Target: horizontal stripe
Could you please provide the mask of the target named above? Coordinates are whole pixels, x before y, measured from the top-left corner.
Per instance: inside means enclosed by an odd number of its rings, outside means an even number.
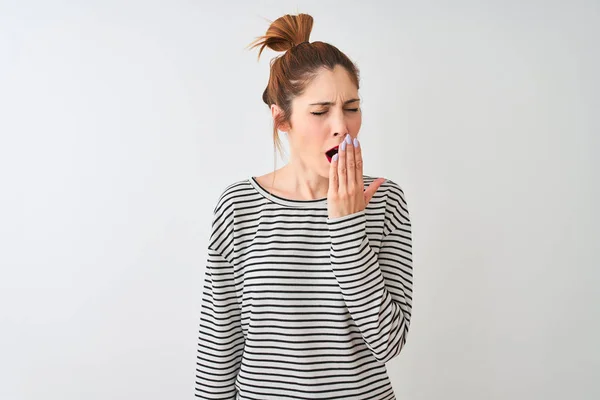
[[[195,396],[204,399],[303,399],[394,400],[395,396],[385,366],[386,362],[399,355],[406,342],[412,311],[412,236],[407,204],[402,190],[395,182],[388,180],[380,187],[364,210],[340,217],[329,218],[326,199],[302,201],[281,198],[268,192],[252,177],[226,186],[214,208],[202,294],[195,380]],[[373,181],[374,177],[364,176],[365,187]]]

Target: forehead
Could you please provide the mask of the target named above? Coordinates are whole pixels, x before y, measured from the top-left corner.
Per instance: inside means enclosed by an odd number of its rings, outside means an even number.
[[[303,94],[298,100],[307,104],[316,102],[331,101],[336,102],[358,97],[358,90],[356,86],[352,81],[348,72],[342,67],[338,65],[333,71],[322,68],[311,82],[307,86]]]

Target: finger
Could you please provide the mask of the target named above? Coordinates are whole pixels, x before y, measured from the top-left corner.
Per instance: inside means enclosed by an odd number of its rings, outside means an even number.
[[[379,188],[385,181],[385,179],[383,178],[378,178],[371,183],[365,191],[365,204],[368,204],[375,193]]]
[[[344,139],[344,142],[339,146],[338,151],[339,158],[337,167],[338,179],[338,193],[343,195],[343,194],[347,193],[347,166],[346,162],[347,144]]]
[[[328,197],[332,197],[333,194],[337,194],[339,181],[338,175],[337,171],[339,170],[337,166],[339,162],[337,153],[332,159],[330,164],[329,175],[329,180]]]
[[[347,172],[347,187],[348,193],[356,194],[356,174],[355,155],[355,151],[354,147],[352,143],[352,138],[350,134],[348,134],[345,140],[351,142],[346,144]]]
[[[355,147],[354,151],[355,155],[356,173],[356,187],[364,191],[363,167],[362,150],[359,142],[356,137],[354,140]]]

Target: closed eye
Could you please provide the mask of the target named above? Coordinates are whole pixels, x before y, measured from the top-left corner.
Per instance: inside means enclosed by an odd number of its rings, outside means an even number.
[[[324,112],[311,112],[311,114],[319,116],[320,115],[322,115],[326,113],[326,111]],[[346,109],[346,111],[354,112],[358,112],[359,108],[356,108],[352,109]]]

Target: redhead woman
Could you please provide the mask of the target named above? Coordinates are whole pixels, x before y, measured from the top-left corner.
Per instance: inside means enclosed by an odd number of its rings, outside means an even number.
[[[407,340],[412,310],[412,254],[411,225],[404,191],[394,181],[365,175],[363,171],[363,149],[358,137],[362,121],[358,69],[347,56],[330,43],[309,41],[314,19],[309,14],[284,15],[272,22],[266,33],[251,43],[251,48],[260,47],[259,57],[265,47],[284,53],[272,61],[269,82],[261,98],[272,114],[274,145],[281,148],[277,131],[287,132],[291,158],[285,166],[270,173],[230,183],[221,194],[214,209],[203,290],[197,357],[195,395],[202,399],[289,399],[390,400],[396,398],[384,363],[400,354]]]

